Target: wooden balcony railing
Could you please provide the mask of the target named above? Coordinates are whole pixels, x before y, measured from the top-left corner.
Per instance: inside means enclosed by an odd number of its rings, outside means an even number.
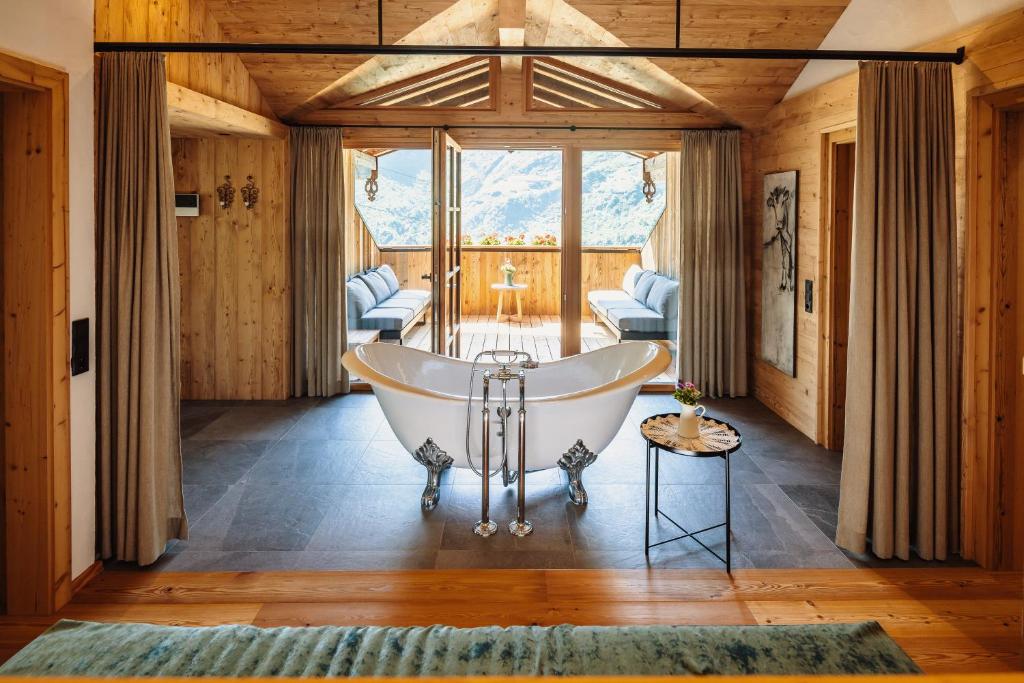
[[[498,294],[490,285],[503,280],[499,268],[507,257],[517,268],[515,282],[530,285],[523,298],[524,313],[532,315],[559,315],[561,310],[560,300],[561,282],[561,248],[557,246],[493,246],[471,245],[462,247],[462,302],[464,315],[483,315],[496,313]],[[431,272],[431,251],[429,246],[376,246],[369,232],[364,228],[356,247],[359,253],[359,263],[352,266],[355,270],[387,263],[394,269],[403,289],[429,289],[429,280],[422,278]],[[584,247],[582,255],[581,313],[585,320],[591,314],[587,305],[587,292],[598,289],[619,289],[624,273],[631,264],[641,264],[641,249],[637,247]]]

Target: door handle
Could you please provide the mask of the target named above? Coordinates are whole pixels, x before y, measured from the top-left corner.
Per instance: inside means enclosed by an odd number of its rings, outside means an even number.
[[[428,280],[428,281],[432,280],[432,274],[422,274],[421,277],[422,280]]]

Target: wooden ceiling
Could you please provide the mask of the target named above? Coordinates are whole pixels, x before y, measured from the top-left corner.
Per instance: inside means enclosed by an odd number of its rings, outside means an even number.
[[[499,45],[518,39],[529,45],[618,45],[671,47],[674,43],[675,0],[429,0],[384,0],[384,43]],[[725,123],[753,123],[782,98],[805,64],[801,61],[630,59],[567,58],[567,66],[600,75],[623,91],[653,104],[634,114],[640,123],[658,108],[685,113],[710,125]],[[242,55],[242,59],[276,113],[287,120],[326,123],[351,123],[351,104],[367,94],[381,94],[424,75],[434,74],[465,60],[449,57],[380,57],[297,55]],[[850,0],[682,0],[681,44],[685,47],[817,48]],[[300,42],[375,43],[377,39],[377,1],[369,0],[205,0],[227,40],[243,42]],[[515,64],[501,64],[501,98],[504,106],[525,92]],[[485,104],[496,111],[503,108],[493,101],[491,91]],[[521,19],[508,21],[518,13],[507,8],[519,4]]]

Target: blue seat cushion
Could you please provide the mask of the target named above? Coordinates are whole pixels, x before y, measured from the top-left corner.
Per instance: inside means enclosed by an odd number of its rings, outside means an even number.
[[[357,275],[367,286],[374,296],[376,303],[380,303],[391,296],[391,292],[383,278],[375,272],[369,272]]]
[[[638,277],[633,294],[633,298],[641,303],[645,303],[650,291],[654,284],[654,278],[659,277],[654,271],[646,270]]]
[[[428,303],[431,297],[431,292],[426,290],[404,289],[399,291],[393,296],[402,298],[419,300]]]
[[[414,312],[409,308],[387,308],[377,307],[365,314],[358,322],[360,329],[395,330],[400,330],[413,320]]]
[[[646,301],[646,306],[667,318],[671,317],[674,312],[668,309],[678,305],[678,282],[659,275],[651,289]]]
[[[636,308],[611,309],[608,314],[609,319],[621,332],[666,332],[668,325],[666,318],[646,307]]]
[[[622,290],[590,290],[587,295],[588,302],[601,313],[604,314],[610,304],[617,302],[633,302],[632,297]]]
[[[399,291],[400,285],[397,277],[390,265],[384,264],[377,268],[375,272],[382,277],[388,287],[390,294],[393,295]]]
[[[363,281],[358,278],[353,278],[346,283],[347,304],[348,308],[347,314],[350,319],[359,319],[376,305],[376,301],[372,293]]]

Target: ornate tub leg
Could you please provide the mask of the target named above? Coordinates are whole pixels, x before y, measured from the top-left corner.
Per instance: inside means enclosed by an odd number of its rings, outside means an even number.
[[[559,467],[567,473],[569,481],[569,496],[572,503],[579,506],[586,505],[588,501],[587,494],[582,484],[582,471],[596,460],[597,454],[589,450],[580,439],[565,453],[561,457],[558,462]]]
[[[413,458],[427,469],[427,483],[421,498],[421,507],[425,510],[433,510],[439,502],[441,473],[452,465],[454,459],[436,445],[432,438],[427,438],[424,444],[413,453]]]

